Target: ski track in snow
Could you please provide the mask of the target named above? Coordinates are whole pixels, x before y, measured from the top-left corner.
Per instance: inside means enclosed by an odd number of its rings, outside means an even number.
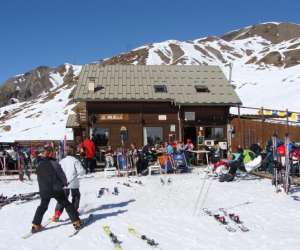
[[[243,249],[270,249],[274,250],[291,249],[297,249],[300,243],[299,232],[300,219],[299,204],[300,192],[289,195],[282,193],[276,194],[269,180],[252,176],[229,183],[220,183],[216,180],[212,180],[210,188],[204,206],[212,210],[222,207],[228,207],[247,202],[251,203],[228,210],[239,214],[241,219],[251,231],[246,233],[238,231],[234,233],[227,232],[223,226],[218,224],[213,218],[203,214],[200,207],[194,217],[193,212],[199,191],[203,183],[204,173],[197,168],[192,174],[186,174],[162,176],[166,181],[169,176],[172,180],[171,184],[161,185],[159,175],[147,177],[141,177],[144,187],[130,182],[131,188],[121,184],[127,181],[126,177],[106,179],[102,173],[97,173],[91,178],[84,177],[81,181],[81,206],[82,213],[80,218],[87,218],[90,213],[94,214],[95,220],[72,238],[67,238],[73,231],[72,226],[68,220],[62,222],[49,224],[49,229],[39,233],[25,240],[21,238],[30,228],[35,209],[39,203],[39,199],[23,204],[11,204],[4,207],[0,210],[2,221],[0,228],[0,249],[21,250],[33,250],[37,249],[54,250],[100,249],[107,250],[113,249],[113,245],[102,229],[103,224],[109,224],[112,230],[122,242],[123,249],[137,250],[144,249],[152,249],[147,244],[128,233],[128,225],[132,226],[139,232],[158,242],[161,249],[168,250],[196,250],[203,249],[207,250],[222,249],[238,250]],[[0,186],[1,193],[8,195],[37,191],[37,183],[35,178],[31,186],[28,182],[10,181],[1,179]],[[44,217],[43,223],[52,215],[55,205],[55,200],[51,200],[49,208]],[[98,190],[102,187],[108,187],[111,192],[104,194],[101,198],[97,198]],[[115,185],[121,193],[117,196],[111,194]],[[204,187],[203,197],[209,184],[210,180],[207,180]],[[61,220],[68,219],[65,211]],[[134,181],[137,177],[132,177]]]

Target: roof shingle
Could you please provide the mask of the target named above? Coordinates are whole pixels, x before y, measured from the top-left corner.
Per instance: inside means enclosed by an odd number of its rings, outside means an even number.
[[[204,65],[198,66],[191,65],[187,66],[153,65],[115,65],[103,66],[100,64],[88,64],[83,67],[80,75],[74,97],[75,101],[112,101],[116,100],[121,101],[140,101],[144,100],[159,101],[172,101],[178,104],[185,105],[236,105],[241,104],[241,101],[219,67],[217,66],[208,66]],[[100,85],[104,88],[95,92],[88,91],[89,76],[96,77],[95,82],[95,87]],[[167,86],[167,93],[156,93],[153,86],[159,84],[163,84]],[[198,93],[195,88],[196,85],[206,85],[210,92]]]

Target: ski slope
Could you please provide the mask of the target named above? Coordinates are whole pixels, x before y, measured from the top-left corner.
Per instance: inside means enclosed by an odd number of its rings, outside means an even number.
[[[207,250],[222,249],[238,250],[245,249],[270,249],[274,250],[291,249],[298,249],[300,242],[299,228],[300,222],[300,189],[294,189],[294,193],[288,196],[283,193],[276,194],[269,180],[251,176],[228,183],[220,183],[216,180],[206,180],[204,188],[196,215],[193,215],[196,201],[203,183],[205,174],[200,169],[196,169],[193,173],[176,175],[162,176],[166,181],[169,176],[173,183],[162,185],[159,174],[140,178],[145,186],[131,183],[132,187],[127,187],[121,184],[127,181],[126,177],[106,179],[100,172],[92,176],[84,176],[81,182],[81,190],[82,198],[81,202],[82,218],[86,218],[90,213],[94,214],[95,220],[72,238],[67,237],[74,231],[69,220],[50,224],[47,230],[40,232],[25,240],[21,238],[30,228],[35,209],[39,203],[39,199],[23,204],[11,204],[0,209],[0,216],[2,220],[0,226],[0,249],[21,250],[52,250],[56,249],[67,250],[97,249],[106,250],[115,249],[109,239],[104,233],[102,228],[103,224],[109,224],[112,230],[122,242],[123,249],[133,250],[152,249],[145,242],[127,233],[128,225],[132,226],[137,230],[158,242],[160,249],[169,250],[196,250],[203,249]],[[250,230],[249,232],[229,232],[213,218],[201,213],[200,205],[212,209],[237,206],[229,210],[239,214],[241,219]],[[8,195],[33,191],[37,190],[37,181],[29,182],[10,181],[1,179],[0,184],[1,193]],[[52,200],[43,221],[44,223],[52,215],[56,202]],[[97,198],[98,190],[102,187],[108,187],[111,192],[104,194],[101,198]],[[117,197],[111,193],[116,185],[120,192]],[[61,219],[67,219],[65,212]]]

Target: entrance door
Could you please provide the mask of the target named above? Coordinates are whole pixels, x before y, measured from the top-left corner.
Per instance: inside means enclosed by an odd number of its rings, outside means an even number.
[[[197,146],[196,142],[197,143],[196,139],[197,139],[196,127],[184,127],[184,143],[186,143],[187,139],[191,139],[193,144],[194,144],[195,148]]]

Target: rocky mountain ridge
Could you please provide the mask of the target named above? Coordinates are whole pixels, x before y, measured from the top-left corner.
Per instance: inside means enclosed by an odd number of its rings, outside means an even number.
[[[300,105],[298,98],[300,91],[300,26],[296,24],[270,22],[250,26],[227,33],[221,37],[213,36],[186,41],[169,40],[163,42],[148,44],[127,52],[99,61],[104,65],[122,64],[173,65],[218,65],[229,79],[229,70],[232,69],[232,83],[245,106],[256,107],[262,107],[300,111]],[[62,138],[66,130],[65,126],[68,115],[74,106],[72,102],[72,93],[75,87],[76,79],[81,71],[81,65],[64,64],[55,68],[42,66],[20,75],[15,76],[7,80],[0,88],[0,126],[0,140],[7,138],[26,138],[37,132],[39,139],[44,138],[39,129],[43,127],[43,121],[47,120],[51,128],[61,133],[48,134],[49,138],[56,137]],[[58,123],[56,116],[48,117],[50,105],[56,114],[63,113]],[[36,123],[40,118],[38,131],[31,123]],[[20,127],[20,124],[28,124],[28,128]],[[58,112],[58,106],[63,110]]]

